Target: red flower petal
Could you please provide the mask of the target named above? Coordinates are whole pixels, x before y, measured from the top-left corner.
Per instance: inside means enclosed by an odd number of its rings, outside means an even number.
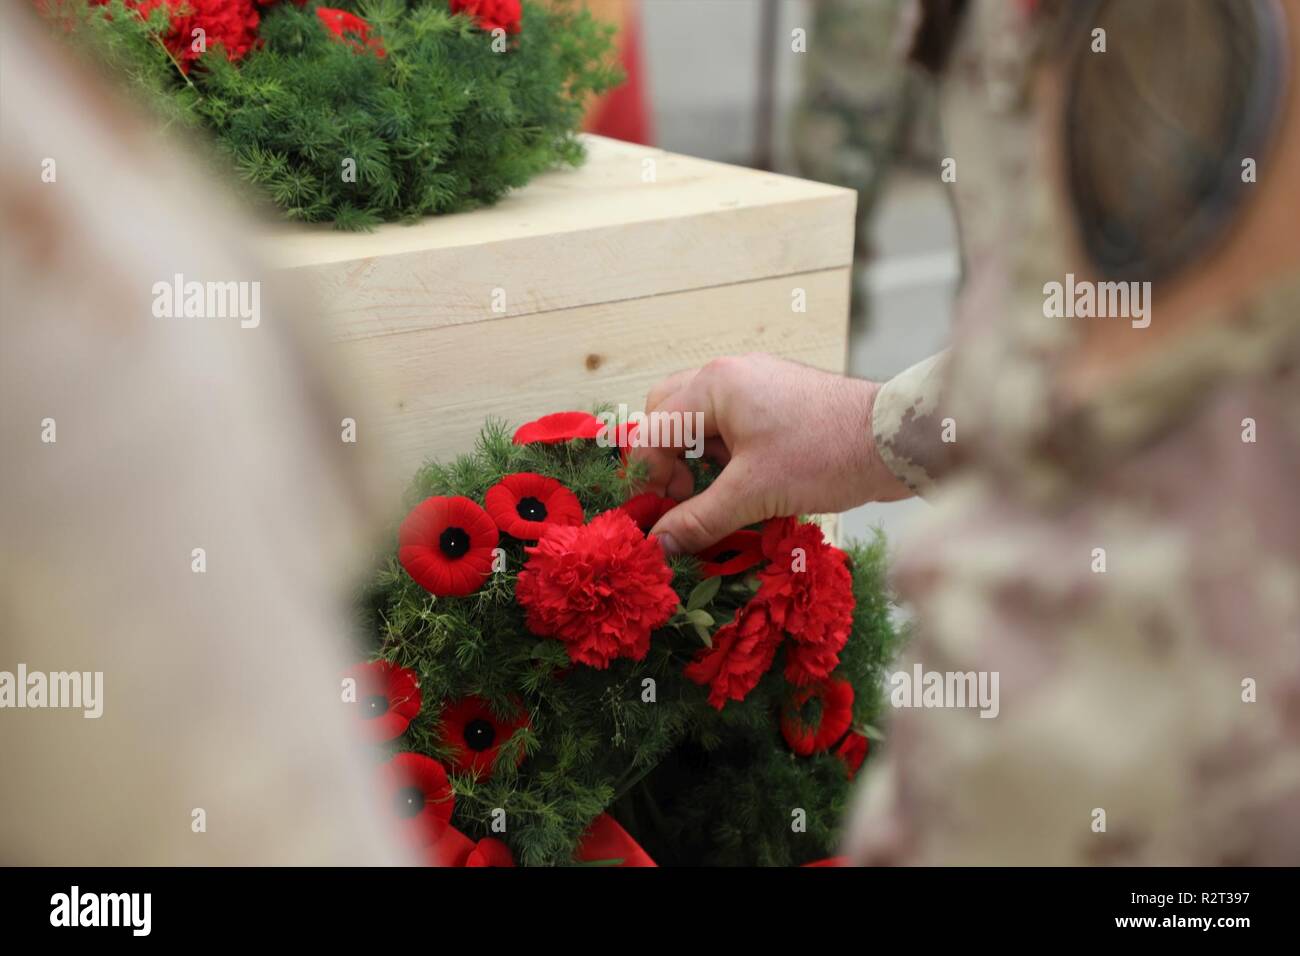
[[[545,529],[554,525],[581,525],[585,519],[582,506],[575,494],[554,479],[529,472],[509,474],[488,490],[485,496],[485,508],[499,529],[521,540],[536,541]]]
[[[392,740],[404,733],[412,720],[421,710],[421,697],[415,672],[385,660],[354,665],[345,675],[356,680],[357,698],[354,710],[367,739],[376,743]]]
[[[446,832],[454,807],[454,798],[446,772],[440,763],[425,755],[406,752],[396,755],[381,768],[381,777],[390,811],[407,839],[417,846],[426,847],[436,843]]]
[[[174,57],[182,73],[188,73],[193,63],[206,53],[194,49],[194,30],[202,30],[206,39],[205,52],[220,47],[229,61],[238,61],[260,42],[258,35],[260,16],[253,0],[126,0],[126,5],[147,19],[157,8],[165,6],[168,10],[167,32],[160,39]],[[93,5],[103,6],[108,0],[92,0]]]
[[[737,574],[755,566],[763,560],[762,537],[759,532],[742,530],[733,533],[695,556],[701,561],[701,576],[706,578],[716,576]]]
[[[438,596],[466,596],[478,590],[492,571],[493,553],[498,543],[498,531],[490,516],[469,499],[462,497],[431,497],[415,507],[402,523],[399,533],[398,560],[410,576],[425,589]]]
[[[424,853],[427,865],[438,867],[463,867],[476,846],[475,841],[454,827],[449,825],[435,842],[426,847]]]
[[[501,747],[520,728],[529,726],[530,722],[527,710],[519,702],[515,716],[504,720],[497,716],[487,701],[475,696],[469,696],[444,707],[441,718],[440,741],[454,752],[448,761],[457,772],[473,774],[479,780],[490,775]],[[519,761],[524,758],[520,752]]]
[[[509,34],[516,34],[520,32],[522,20],[522,8],[520,0],[450,0],[450,11],[454,14],[465,14],[474,18],[479,29],[489,32],[495,29],[503,29]]]
[[[793,752],[801,757],[829,749],[842,739],[852,724],[853,688],[847,681],[832,679],[798,689],[783,708],[781,723],[782,734]],[[820,712],[815,724],[806,723],[803,713],[805,706],[815,698],[820,705]]]
[[[649,532],[660,518],[679,503],[674,499],[660,496],[651,492],[647,492],[634,496],[617,509],[626,512],[643,532]]]
[[[604,428],[599,419],[587,412],[571,411],[549,414],[519,427],[514,434],[512,442],[519,445],[534,443],[555,444],[574,439],[595,439]]]
[[[514,861],[508,846],[502,841],[489,837],[479,840],[475,847],[468,856],[464,865],[468,867],[515,867]]]
[[[316,11],[318,17],[327,30],[337,38],[347,43],[358,51],[371,50],[378,57],[384,57],[386,52],[379,38],[370,38],[370,24],[358,15],[339,9],[319,6]]]
[[[792,640],[787,650],[785,676],[792,684],[803,685],[828,678],[839,662],[839,655],[850,634],[855,601],[845,553],[825,543],[820,527],[785,517],[768,522],[762,534],[762,549],[769,562],[759,573],[760,587],[755,599],[768,602],[774,619]]]
[[[738,611],[734,620],[718,629],[713,636],[713,647],[700,652],[695,661],[684,669],[684,676],[695,683],[710,685],[709,704],[720,710],[728,700],[743,700],[754,688],[769,669],[782,639],[782,633],[766,604],[752,599]]]
[[[615,509],[599,515],[586,526],[558,526],[547,529],[536,545],[525,549],[529,559],[517,579],[516,599],[526,612],[526,625],[533,634],[563,640],[571,661],[603,669],[617,658],[643,659],[649,650],[651,632],[669,619],[680,601],[670,585],[672,576],[659,543],[644,536],[625,512]]]
[[[849,780],[853,780],[859,771],[869,751],[869,739],[858,732],[851,732],[834,752],[846,764],[846,774]]]

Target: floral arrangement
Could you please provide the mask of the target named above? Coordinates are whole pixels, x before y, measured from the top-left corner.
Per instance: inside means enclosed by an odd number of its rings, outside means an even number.
[[[608,440],[600,419],[583,411],[544,416],[513,431],[489,421],[472,456],[426,465],[415,478],[407,513],[363,600],[370,659],[350,670],[343,697],[365,736],[376,745],[376,766],[394,821],[433,864],[474,866],[592,864],[804,864],[832,855],[852,780],[864,765],[882,706],[883,674],[899,643],[883,581],[884,546],[881,539],[843,551],[826,543],[819,527],[788,516],[737,532],[700,554],[668,558],[648,529],[675,501],[636,491],[639,467]],[[713,480],[713,465],[692,462],[698,488]]]
[[[328,6],[309,0],[33,0],[61,32],[81,41],[146,97],[168,123],[212,133],[216,165],[232,169],[290,218],[354,229],[487,205],[548,167],[582,162],[583,150],[575,136],[587,98],[620,81],[613,63],[612,29],[577,6],[499,0],[335,0]]]

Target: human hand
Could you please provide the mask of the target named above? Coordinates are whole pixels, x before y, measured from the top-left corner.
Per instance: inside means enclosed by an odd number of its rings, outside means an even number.
[[[871,419],[878,383],[844,377],[764,354],[719,358],[698,369],[676,373],[649,391],[645,412],[703,413],[704,454],[724,466],[711,486],[692,498],[693,478],[682,459],[684,447],[633,448],[628,457],[645,462],[649,471],[643,489],[685,501],[665,514],[652,529],[668,553],[696,553],[743,526],[777,516],[843,511],[869,501],[892,501],[908,497],[913,493],[890,472],[876,453]]]

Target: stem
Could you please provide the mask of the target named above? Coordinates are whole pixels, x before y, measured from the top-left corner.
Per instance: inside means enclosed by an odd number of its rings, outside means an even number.
[[[616,790],[613,798],[611,804],[618,801],[651,772],[655,769],[655,765],[653,764],[644,768],[633,778],[625,784],[620,785]]]
[[[188,86],[198,95],[199,91],[187,74],[181,67],[178,61],[162,40],[158,34],[154,34],[152,38],[159,46]]]

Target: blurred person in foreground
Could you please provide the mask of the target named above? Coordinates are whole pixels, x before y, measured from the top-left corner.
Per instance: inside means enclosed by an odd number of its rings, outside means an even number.
[[[647,411],[701,411],[724,469],[709,489],[692,498],[690,478],[673,449],[638,449],[651,488],[685,499],[653,528],[670,551],[696,552],[741,526],[777,515],[824,512],[922,494],[934,505],[895,561],[896,586],[918,616],[912,655],[929,672],[1000,672],[1000,713],[989,720],[976,709],[899,709],[850,829],[848,851],[860,863],[981,864],[1267,864],[1300,862],[1300,312],[1300,77],[1300,0],[1153,0],[1149,3],[932,0],[923,4],[912,56],[938,75],[965,267],[952,348],[880,386],[761,356],[726,359],[670,377],[647,396]],[[1061,314],[1048,290],[1108,281],[1151,283],[1152,296],[1119,317]]]
[[[43,865],[372,864],[407,861],[382,823],[373,762],[350,748],[341,690],[347,639],[346,587],[373,517],[364,471],[339,440],[340,419],[360,412],[337,396],[312,349],[299,309],[246,251],[254,226],[236,215],[225,189],[194,174],[195,164],[105,91],[111,84],[53,43],[21,3],[0,10],[0,161],[0,564],[0,671],[103,673],[94,708],[16,708],[10,699],[0,714],[0,862]],[[240,318],[158,318],[151,309],[154,285],[180,273],[198,280],[263,282],[260,320],[247,326]]]

